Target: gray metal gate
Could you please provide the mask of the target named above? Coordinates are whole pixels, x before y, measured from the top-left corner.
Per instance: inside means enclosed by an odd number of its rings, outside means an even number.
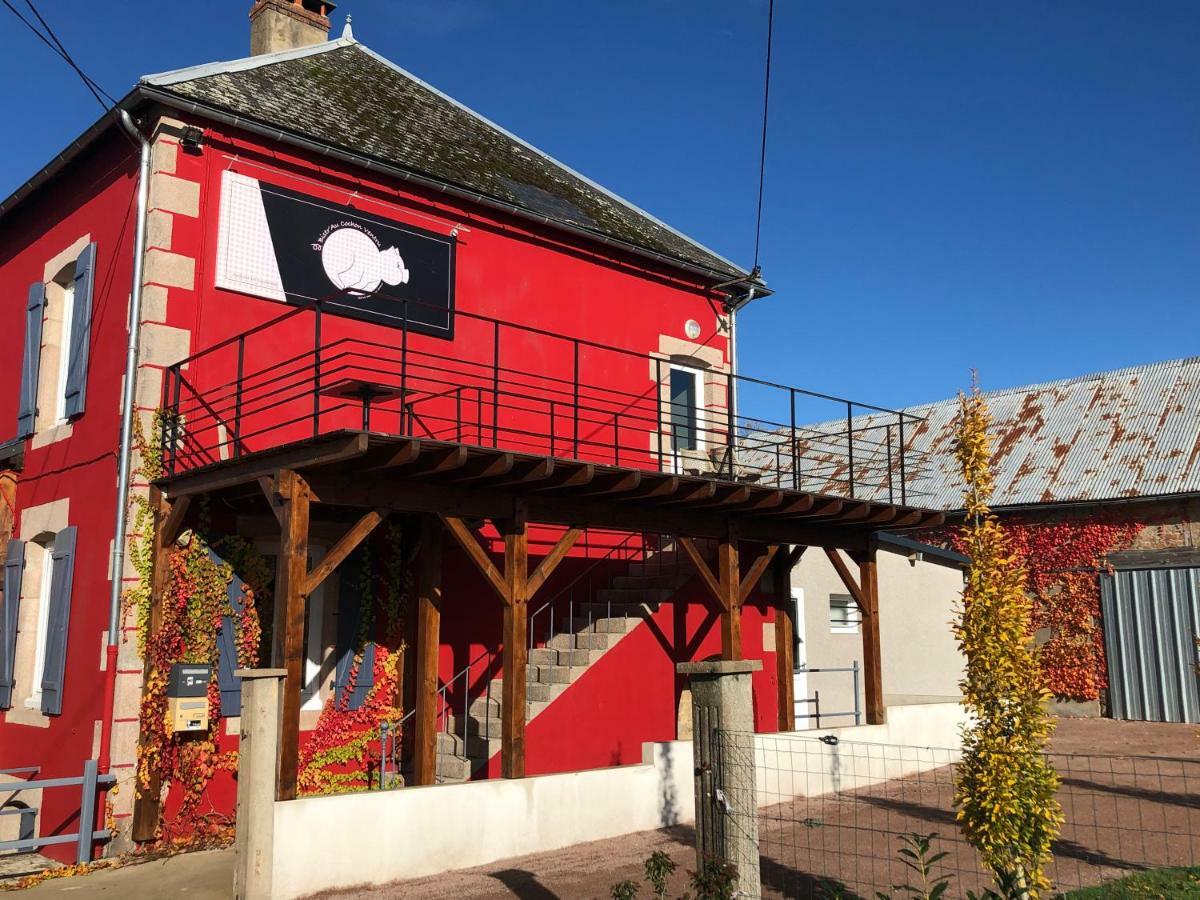
[[[1108,666],[1110,712],[1113,718],[1148,721],[1200,723],[1200,692],[1197,674],[1197,624],[1200,620],[1200,567],[1122,570],[1101,577],[1102,620]]]

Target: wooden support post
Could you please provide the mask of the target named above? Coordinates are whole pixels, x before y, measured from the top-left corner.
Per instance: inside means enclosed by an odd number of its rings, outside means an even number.
[[[721,615],[722,659],[729,660],[739,660],[743,658],[741,627],[742,600],[741,595],[741,581],[737,539],[731,531],[718,545],[718,582],[725,607]]]
[[[866,553],[857,554],[859,565],[859,580],[863,600],[862,633],[864,660],[864,689],[866,718],[867,724],[876,725],[885,724],[886,712],[883,696],[881,649],[878,596],[877,550],[872,540]]]
[[[775,624],[776,670],[778,705],[778,715],[777,726],[779,731],[788,732],[795,730],[794,659],[795,627],[794,619],[795,609],[792,599],[791,584],[792,570],[807,547],[797,545],[790,552],[777,554],[774,561]]]
[[[151,486],[149,500],[153,517],[151,598],[146,638],[148,647],[161,626],[163,614],[163,598],[170,569],[170,551],[178,536],[190,502],[190,497],[181,498],[172,504],[167,502],[158,488]],[[140,842],[155,840],[161,816],[160,799],[162,784],[158,771],[150,771],[147,783],[136,788],[132,832],[133,840]],[[152,673],[151,656],[147,652],[143,670],[143,698]],[[143,746],[149,736],[143,733],[138,740]]]
[[[431,785],[435,781],[436,761],[438,670],[440,639],[442,552],[442,528],[436,516],[428,514],[422,518],[416,618],[415,714],[414,719],[414,782],[418,785]]]
[[[506,778],[522,778],[525,773],[525,754],[524,735],[526,715],[528,640],[528,540],[526,514],[523,504],[518,504],[511,519],[503,523],[505,546],[504,576],[508,597],[504,609],[503,632],[503,687],[501,716],[502,758],[502,776]]]
[[[293,470],[280,470],[275,477],[275,491],[282,505],[280,549],[276,573],[274,654],[276,667],[286,669],[279,740],[279,767],[278,800],[294,800],[297,793],[299,726],[304,661],[305,587],[308,581],[309,492],[307,483]]]

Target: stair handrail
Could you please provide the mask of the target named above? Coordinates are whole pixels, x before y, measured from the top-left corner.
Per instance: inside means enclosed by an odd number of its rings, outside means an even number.
[[[529,618],[529,648],[533,649],[535,645],[535,625],[539,615],[549,609],[553,604],[585,578],[590,576],[595,569],[602,563],[613,558],[618,551],[625,548],[634,537],[640,537],[642,541],[642,553],[645,554],[646,532],[630,532],[620,543],[613,546],[602,556],[596,559],[553,595],[532,613]],[[548,639],[553,636],[553,612],[550,611],[550,626]]]

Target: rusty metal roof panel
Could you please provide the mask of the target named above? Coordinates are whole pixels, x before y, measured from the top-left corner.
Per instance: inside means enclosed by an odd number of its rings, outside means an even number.
[[[986,393],[993,420],[996,489],[992,505],[1001,506],[1103,500],[1200,492],[1200,356]],[[912,447],[927,458],[917,488],[924,496],[922,501],[935,508],[953,509],[961,506],[962,481],[953,456],[956,398],[906,411],[927,417],[927,427],[918,429]]]
[[[1200,357],[1193,357],[985,393],[993,419],[993,455],[997,482],[992,504],[996,507],[1122,499],[1200,492]],[[957,398],[908,408],[907,413],[924,418],[907,437],[909,501],[933,509],[961,509],[963,484],[954,455]],[[828,470],[834,459],[821,460],[819,449],[811,446],[800,458],[801,468],[810,471]],[[858,435],[885,421],[880,415],[856,416],[851,427]],[[804,427],[845,439],[845,420]],[[857,493],[858,499],[883,499],[878,490]],[[884,460],[862,459],[861,466],[886,467]]]

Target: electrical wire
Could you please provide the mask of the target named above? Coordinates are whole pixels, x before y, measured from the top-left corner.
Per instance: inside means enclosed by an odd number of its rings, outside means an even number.
[[[54,31],[31,0],[26,0],[26,4],[54,43],[62,57],[79,76],[89,90],[107,112],[109,105],[115,106],[117,101],[110,95],[93,79],[85,73],[72,57]],[[108,101],[107,106],[99,94],[103,94]]]
[[[9,0],[0,0],[3,5],[43,43],[70,66],[100,105],[107,115],[118,102],[107,92],[78,65],[41,14],[30,0],[25,0],[26,4],[47,33],[45,35]]]
[[[767,39],[766,44],[764,90],[759,178],[755,227],[754,271],[759,271],[761,237],[762,215],[765,179],[765,168],[767,148],[768,120],[773,34],[774,0],[769,0],[768,5]]]

